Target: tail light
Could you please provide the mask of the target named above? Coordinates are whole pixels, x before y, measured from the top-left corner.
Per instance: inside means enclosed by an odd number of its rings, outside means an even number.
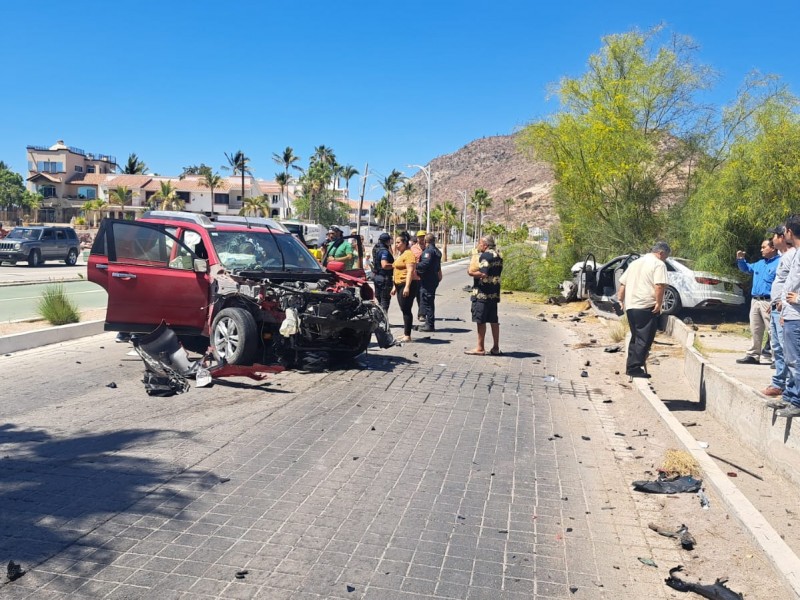
[[[698,283],[706,285],[717,285],[719,284],[721,280],[708,277],[696,277],[695,279],[697,283]]]

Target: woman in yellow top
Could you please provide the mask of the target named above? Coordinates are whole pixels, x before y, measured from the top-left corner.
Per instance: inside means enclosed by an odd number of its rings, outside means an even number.
[[[409,248],[410,244],[410,235],[406,232],[402,232],[395,238],[395,255],[393,277],[395,285],[390,294],[396,296],[403,315],[404,335],[399,341],[410,343],[413,319],[412,309],[414,298],[418,296],[419,286],[419,279],[415,279],[416,263],[416,258]]]

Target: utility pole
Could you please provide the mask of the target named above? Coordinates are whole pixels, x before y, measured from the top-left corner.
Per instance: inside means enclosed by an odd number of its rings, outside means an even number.
[[[369,174],[369,170],[368,163],[365,163],[365,169],[364,174],[362,178],[362,182],[360,196],[357,218],[357,223],[356,234],[361,236],[361,215],[363,207],[365,192],[367,178]],[[371,226],[368,220],[368,228]]]

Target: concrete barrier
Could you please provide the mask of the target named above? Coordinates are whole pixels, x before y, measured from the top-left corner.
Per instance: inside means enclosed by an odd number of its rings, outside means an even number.
[[[0,353],[4,354],[62,342],[88,336],[104,333],[104,320],[97,320],[71,324],[4,336],[0,336]]]

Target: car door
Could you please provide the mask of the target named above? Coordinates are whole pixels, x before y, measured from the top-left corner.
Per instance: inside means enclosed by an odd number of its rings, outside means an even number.
[[[110,328],[131,331],[146,331],[155,327],[163,320],[177,332],[201,333],[205,328],[209,301],[209,280],[207,270],[199,273],[193,269],[195,254],[162,226],[157,224],[117,220],[106,220],[101,231],[105,238],[105,260],[100,256],[90,258],[89,268],[105,273],[90,275],[90,279],[105,286],[108,293],[106,321]],[[177,255],[188,256],[191,260],[176,260]]]
[[[47,228],[42,231],[40,239],[40,255],[42,260],[52,259],[54,257],[54,253],[57,246],[55,230],[51,228]]]

